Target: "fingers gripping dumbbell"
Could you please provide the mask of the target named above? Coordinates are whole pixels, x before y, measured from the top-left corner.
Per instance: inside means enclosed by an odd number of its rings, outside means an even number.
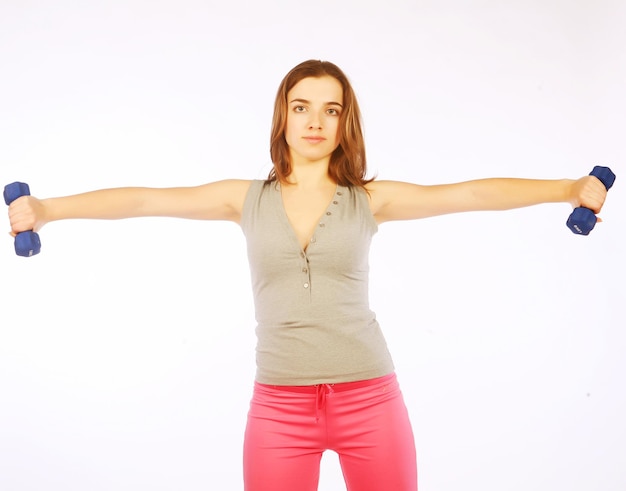
[[[573,233],[581,235],[588,235],[594,227],[597,221],[597,218],[593,211],[584,207],[576,207],[569,217],[566,224]],[[600,180],[608,191],[612,186],[616,177],[614,173],[607,167],[595,166],[589,175],[594,176]]]
[[[17,234],[14,242],[16,254],[25,257],[29,257],[38,254],[41,249],[41,242],[38,234],[32,231],[26,231]],[[15,182],[5,186],[4,191],[4,199],[6,204],[9,205],[16,199],[22,196],[30,195],[29,186],[25,183]]]

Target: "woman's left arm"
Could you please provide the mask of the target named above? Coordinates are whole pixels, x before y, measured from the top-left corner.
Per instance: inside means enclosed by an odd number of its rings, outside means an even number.
[[[595,213],[599,213],[606,198],[607,190],[600,180],[593,176],[586,176],[577,180],[564,179],[560,180],[541,180],[510,178],[494,178],[474,180],[459,183],[427,186],[397,181],[373,181],[367,184],[365,189],[369,190],[371,211],[378,223],[394,220],[408,220],[460,212],[490,210],[504,210],[524,207],[545,203],[568,202],[574,207],[583,206],[590,209]]]

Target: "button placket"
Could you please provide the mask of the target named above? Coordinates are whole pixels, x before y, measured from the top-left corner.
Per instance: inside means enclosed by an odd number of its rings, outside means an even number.
[[[301,252],[301,256],[304,261],[301,270],[304,276],[303,288],[308,289],[310,288],[311,281],[308,254],[304,252]],[[325,213],[325,217],[330,217],[333,213],[330,208],[339,205],[339,197],[343,196],[343,192],[338,190],[335,197],[331,203],[329,207]],[[309,246],[315,244],[317,240],[315,232],[309,241]],[[323,219],[318,223],[319,228],[323,229],[327,226]]]
[[[308,258],[305,253],[303,256],[304,260],[302,265],[301,272],[303,273],[304,279],[303,284],[303,288],[308,289],[310,285],[310,277],[309,262]]]
[[[336,191],[335,195],[336,195],[331,204],[331,206],[335,206],[339,204],[339,202],[337,196],[341,197],[344,193],[341,191]],[[326,226],[325,222],[324,221],[323,217],[322,219],[319,224],[318,224],[320,228],[325,228]],[[325,212],[325,216],[328,217],[332,216],[333,212],[329,209]],[[311,238],[311,242],[315,242],[316,240],[315,235]]]

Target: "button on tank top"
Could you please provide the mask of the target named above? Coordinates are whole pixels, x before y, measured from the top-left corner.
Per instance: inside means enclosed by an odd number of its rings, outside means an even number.
[[[319,222],[307,248],[303,250],[286,215],[278,183],[255,180],[251,185],[244,203],[241,226],[246,239],[257,325],[256,379],[259,383],[277,385],[307,385],[348,382],[379,377],[393,372],[393,363],[376,317],[369,307],[368,286],[369,264],[368,259],[371,240],[378,227],[371,213],[365,191],[361,188],[339,186]]]

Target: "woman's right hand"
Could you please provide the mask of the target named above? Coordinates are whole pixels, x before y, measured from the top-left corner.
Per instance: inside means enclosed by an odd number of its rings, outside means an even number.
[[[39,231],[47,222],[45,208],[43,201],[29,195],[16,198],[9,206],[8,212],[11,228],[10,234],[15,237],[18,233],[31,230],[35,232]]]

